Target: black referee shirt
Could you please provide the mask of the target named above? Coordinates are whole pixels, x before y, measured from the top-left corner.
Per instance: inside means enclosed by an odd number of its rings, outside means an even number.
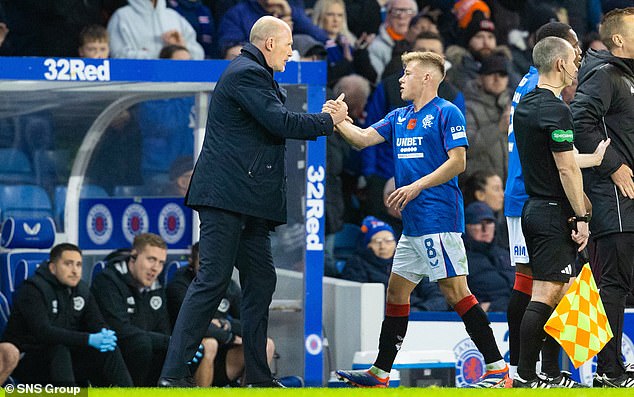
[[[513,117],[513,125],[516,137],[516,142],[525,181],[525,187],[529,197],[535,197],[562,200],[567,200],[552,152],[561,152],[573,150],[573,122],[572,115],[567,105],[549,90],[536,87],[533,91],[524,95],[515,110]]]

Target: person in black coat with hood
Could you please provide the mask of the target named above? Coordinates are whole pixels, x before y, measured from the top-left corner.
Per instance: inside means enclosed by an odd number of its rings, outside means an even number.
[[[382,283],[387,288],[389,277],[391,273],[392,262],[396,248],[396,243],[394,232],[390,225],[372,216],[368,216],[363,221],[361,228],[364,235],[363,244],[358,250],[356,254],[349,259],[343,269],[340,277],[347,280],[365,283]],[[411,294],[410,303],[412,310],[425,311],[448,311],[449,307],[444,297],[440,291],[436,283],[431,283],[426,277],[418,285]]]
[[[81,280],[82,270],[82,252],[77,246],[64,242],[52,248],[49,263],[41,265],[35,273],[19,288],[3,339],[15,345],[24,355],[12,375],[21,383],[53,384],[63,386],[85,385],[131,387],[132,381],[117,345],[117,334],[109,329],[86,283]]]
[[[211,99],[204,142],[192,178],[186,198],[186,204],[198,211],[201,223],[200,234],[200,268],[186,295],[173,331],[169,349],[159,383],[163,387],[185,387],[193,385],[185,379],[190,375],[186,363],[194,354],[207,329],[209,320],[216,311],[228,287],[234,266],[238,268],[243,291],[241,313],[245,359],[245,383],[255,387],[277,387],[281,385],[272,377],[266,354],[268,310],[276,284],[276,275],[271,252],[270,231],[286,222],[285,139],[311,139],[332,134],[334,125],[346,119],[347,107],[339,97],[341,106],[334,115],[326,113],[310,114],[291,112],[285,107],[286,93],[273,78],[276,71],[281,72],[292,55],[292,35],[290,27],[283,21],[271,16],[264,16],[256,21],[250,32],[250,43],[244,46],[241,54],[229,64],[218,81]],[[308,171],[315,178],[319,178],[320,170]]]
[[[107,321],[117,333],[121,350],[135,386],[154,386],[157,382],[170,338],[170,324],[164,288],[160,284],[157,279],[163,269],[167,254],[167,245],[160,236],[150,233],[144,233],[135,236],[131,251],[119,250],[109,256],[106,268],[93,280],[92,291]]]
[[[584,190],[593,206],[590,227],[595,246],[591,261],[598,283],[601,298],[614,335],[598,355],[596,386],[623,387],[634,387],[634,372],[626,371],[622,359],[623,318],[627,296],[634,286],[634,182],[633,178],[634,160],[634,6],[622,9],[615,9],[604,15],[599,30],[600,38],[609,51],[588,50],[578,73],[578,85],[575,97],[571,104],[575,130],[575,145],[581,153],[592,153],[599,142],[607,138],[612,139],[599,166],[583,169]]]

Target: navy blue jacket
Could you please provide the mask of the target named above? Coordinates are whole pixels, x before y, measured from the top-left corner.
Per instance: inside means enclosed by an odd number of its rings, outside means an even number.
[[[273,70],[268,66],[261,51],[251,44],[247,44],[240,55],[231,62],[220,78],[212,95],[203,147],[195,168],[186,198],[186,204],[195,209],[206,206],[218,208],[268,220],[271,227],[286,223],[286,189],[285,142],[287,138],[312,139],[333,133],[333,119],[328,113],[310,114],[291,112],[284,105],[286,93],[273,78]]]

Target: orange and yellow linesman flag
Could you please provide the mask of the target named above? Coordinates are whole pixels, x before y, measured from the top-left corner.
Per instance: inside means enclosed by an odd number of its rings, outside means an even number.
[[[613,336],[597,286],[588,262],[583,267],[581,272],[575,280],[544,326],[544,330],[560,344],[571,360],[576,369],[597,354]]]

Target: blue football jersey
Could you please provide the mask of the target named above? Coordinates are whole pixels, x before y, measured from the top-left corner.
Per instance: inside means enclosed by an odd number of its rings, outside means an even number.
[[[467,147],[466,124],[463,114],[455,105],[444,99],[436,97],[417,112],[412,105],[396,109],[371,126],[393,147],[395,169],[395,183],[397,188],[410,184],[424,176],[430,174],[448,160],[448,151],[459,146]],[[464,233],[464,206],[462,194],[458,186],[457,176],[448,182],[422,191],[419,196],[407,204],[402,213],[404,230],[402,234],[415,237],[433,233],[454,232]]]
[[[513,125],[513,116],[516,108],[522,97],[527,93],[532,91],[537,85],[539,77],[537,69],[533,66],[531,66],[528,73],[523,77],[515,91],[512,101],[508,134],[508,149],[509,153],[508,160],[508,175],[505,188],[504,205],[504,215],[508,217],[517,217],[521,216],[522,209],[525,202],[528,198],[525,188],[524,179],[517,149]]]

